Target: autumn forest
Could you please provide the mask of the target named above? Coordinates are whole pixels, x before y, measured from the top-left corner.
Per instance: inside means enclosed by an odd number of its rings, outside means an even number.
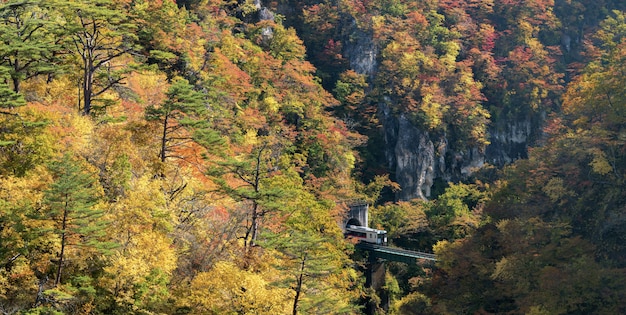
[[[626,2],[613,0],[0,0],[0,314],[626,314]],[[436,254],[436,264],[385,263],[382,286],[367,286],[368,254],[355,248],[355,240],[345,238],[341,226],[351,201],[369,204],[369,227],[387,230],[390,246]]]

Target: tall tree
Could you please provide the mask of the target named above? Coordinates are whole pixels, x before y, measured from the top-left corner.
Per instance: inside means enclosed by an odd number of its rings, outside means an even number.
[[[276,211],[278,207],[275,201],[280,198],[287,198],[286,193],[282,188],[272,186],[271,179],[277,175],[277,161],[273,159],[279,154],[278,150],[273,151],[267,138],[252,147],[252,151],[233,158],[229,157],[219,162],[209,170],[209,174],[219,186],[222,191],[235,200],[241,202],[249,209],[243,239],[246,247],[251,247],[256,245],[262,219],[269,213]]]
[[[96,98],[120,83],[125,79],[124,73],[129,70],[123,66],[115,67],[114,61],[136,49],[136,26],[130,13],[122,11],[117,2],[109,0],[91,0],[87,1],[73,2],[62,6],[67,20],[64,26],[69,36],[67,43],[68,49],[80,58],[81,63],[83,112],[86,116],[91,113]]]
[[[166,94],[167,98],[160,106],[156,106],[152,105],[146,108],[146,120],[151,121],[157,121],[161,128],[159,157],[162,163],[170,156],[173,149],[191,141],[193,134],[188,131],[185,135],[183,128],[187,127],[200,126],[203,122],[199,117],[206,109],[203,100],[203,95],[199,92],[195,91],[188,81],[182,78],[176,78]]]
[[[60,249],[55,280],[55,286],[62,282],[62,274],[67,255],[68,248],[73,247],[91,248],[100,251],[104,251],[112,245],[101,240],[107,226],[109,222],[103,219],[104,211],[95,206],[101,197],[102,192],[99,188],[94,174],[84,171],[82,165],[66,153],[61,159],[54,161],[48,165],[54,181],[44,193],[44,203],[48,208],[48,215],[56,224],[56,232],[60,238]]]
[[[15,92],[20,92],[20,85],[22,81],[38,75],[50,73],[56,68],[50,62],[54,55],[60,48],[53,35],[56,24],[51,22],[49,18],[49,11],[44,4],[37,1],[11,1],[7,2],[0,6],[0,65],[4,65],[10,68],[10,75],[12,83],[12,87]]]
[[[307,300],[315,300],[307,295],[323,288],[323,279],[331,275],[334,269],[332,252],[328,248],[330,241],[313,232],[293,230],[275,239],[274,247],[282,254],[281,265],[279,268],[283,269],[291,276],[286,278],[282,284],[292,289],[294,293],[292,301],[291,313],[295,315],[308,312],[304,311],[313,304],[306,305]]]
[[[255,246],[258,234],[260,221],[270,209],[265,209],[260,205],[263,191],[262,180],[266,179],[271,174],[271,167],[268,169],[267,152],[267,144],[264,144],[257,148],[248,156],[243,159],[241,157],[235,158],[227,158],[209,170],[209,175],[214,177],[216,182],[220,185],[221,189],[236,200],[250,203],[250,207],[248,223],[246,227],[246,231],[243,237],[245,246]],[[234,177],[238,182],[242,182],[243,185],[235,184],[233,186],[232,181],[226,180],[230,177]]]
[[[263,234],[263,242],[260,242],[263,247],[273,252],[279,259],[274,267],[283,275],[275,284],[279,287],[284,287],[292,290],[291,301],[291,314],[329,313],[340,314],[355,311],[350,306],[349,300],[355,297],[350,294],[337,294],[337,291],[347,292],[349,287],[354,285],[353,279],[349,276],[350,268],[345,267],[348,262],[341,232],[336,223],[329,214],[329,207],[312,195],[304,191],[300,191],[297,199],[291,201],[294,208],[289,217],[280,227],[274,229],[278,232]]]

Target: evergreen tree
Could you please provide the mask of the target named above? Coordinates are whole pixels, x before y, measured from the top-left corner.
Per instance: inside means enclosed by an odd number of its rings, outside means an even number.
[[[99,189],[95,175],[83,170],[80,163],[72,158],[69,154],[65,154],[61,159],[51,162],[49,168],[55,180],[44,193],[44,202],[48,207],[48,215],[55,223],[56,227],[55,231],[60,237],[60,252],[58,256],[58,262],[55,285],[61,284],[63,268],[67,258],[68,249],[72,247],[90,248],[103,253],[113,245],[101,240],[108,225],[107,221],[103,220],[104,211],[95,207],[102,195],[101,189]]]
[[[10,111],[14,108],[22,106],[26,103],[21,94],[17,93],[8,86],[5,82],[8,76],[8,68],[0,66],[0,114],[5,115],[18,115]],[[0,146],[3,144],[0,142]]]
[[[250,248],[256,245],[261,223],[264,217],[270,213],[284,211],[286,210],[285,204],[279,201],[295,197],[292,190],[302,184],[294,182],[292,177],[288,182],[290,186],[274,185],[273,181],[277,175],[274,170],[278,168],[279,163],[275,158],[280,152],[272,151],[270,139],[263,139],[261,143],[254,145],[249,153],[240,155],[234,158],[228,157],[209,169],[208,174],[224,193],[235,200],[244,204],[248,212],[245,226],[244,245]],[[280,148],[280,146],[274,144],[275,149]],[[282,170],[288,174],[288,170]]]
[[[13,89],[16,93],[20,92],[20,85],[23,80],[42,74],[48,74],[53,72],[55,68],[50,61],[60,48],[57,44],[53,35],[55,25],[49,21],[49,13],[45,6],[38,2],[22,1],[11,0],[0,6],[0,65],[6,65],[10,70],[10,77]]]
[[[275,266],[282,276],[274,285],[281,287],[292,289],[291,311],[292,315],[301,314],[337,314],[354,312],[349,300],[354,298],[348,288],[355,286],[350,274],[351,268],[347,267],[348,262],[344,240],[341,231],[329,213],[329,207],[312,195],[301,189],[291,201],[291,209],[289,217],[282,225],[279,231],[272,233],[263,233],[259,241],[264,248],[274,250],[279,258],[278,262]]]
[[[307,229],[291,228],[283,233],[272,235],[264,235],[268,240],[262,244],[267,248],[274,248],[279,254],[280,264],[275,266],[284,277],[273,285],[280,287],[292,289],[291,311],[292,315],[301,314],[348,313],[354,311],[346,300],[349,295],[337,296],[338,291],[347,290],[347,286],[353,285],[345,272],[349,270],[344,264],[346,260],[345,254],[331,234]]]
[[[173,83],[166,94],[167,98],[159,107],[151,105],[146,110],[146,120],[151,121],[157,121],[161,127],[159,159],[164,163],[166,158],[171,156],[170,154],[174,148],[190,142],[192,137],[188,134],[186,135],[181,133],[184,127],[190,127],[199,126],[203,122],[199,119],[199,115],[205,110],[202,94],[194,90],[187,80],[178,77]]]
[[[66,19],[65,30],[69,35],[66,41],[67,48],[80,58],[82,77],[82,82],[83,114],[90,115],[96,98],[121,83],[125,79],[125,75],[128,71],[128,67],[116,67],[112,62],[129,53],[136,50],[136,26],[133,22],[132,16],[121,10],[116,2],[109,0],[92,0],[88,1],[72,2],[63,6],[63,11]]]

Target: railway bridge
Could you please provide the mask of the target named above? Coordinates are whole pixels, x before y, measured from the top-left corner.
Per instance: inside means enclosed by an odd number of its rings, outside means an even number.
[[[365,314],[375,314],[378,307],[381,307],[386,310],[389,308],[389,297],[383,288],[385,283],[386,265],[386,261],[392,261],[404,263],[411,265],[419,264],[425,267],[430,267],[434,266],[436,259],[435,254],[409,250],[387,246],[382,246],[370,243],[360,242],[355,245],[356,250],[364,251],[368,253],[368,263],[365,271],[366,279],[365,286],[374,289],[378,296],[380,305],[376,306],[374,300],[369,300],[365,305]]]
[[[433,264],[436,260],[435,255],[431,253],[421,252],[386,246],[382,246],[369,243],[361,242],[354,246],[358,249],[370,252],[369,253],[369,258],[370,262],[375,262],[380,260],[402,262],[400,263],[414,264],[418,263],[425,264]]]
[[[431,253],[422,252],[387,246],[361,241],[355,245],[355,249],[368,253],[368,260],[366,272],[366,287],[372,288],[379,294],[381,305],[384,309],[388,309],[389,303],[388,297],[382,289],[384,285],[386,269],[385,262],[392,261],[413,265],[418,264],[424,266],[434,266],[436,259],[435,255]],[[344,202],[348,209],[342,222],[338,222],[343,231],[346,232],[346,228],[350,225],[368,227],[368,203],[361,200],[352,200]],[[369,301],[366,306],[366,314],[373,314],[376,307],[371,304],[374,301]]]

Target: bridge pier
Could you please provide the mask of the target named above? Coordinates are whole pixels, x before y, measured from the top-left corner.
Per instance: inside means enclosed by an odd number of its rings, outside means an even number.
[[[427,265],[434,264],[436,259],[434,254],[414,251],[362,242],[356,244],[356,249],[367,252],[368,257],[365,274],[366,278],[366,288],[378,297],[374,299],[365,300],[365,314],[374,314],[381,309],[387,311],[389,308],[389,295],[387,291],[383,289],[385,285],[386,268],[385,261],[393,261],[410,264],[416,264]]]
[[[368,260],[366,274],[366,282],[365,286],[371,290],[379,298],[375,300],[370,298],[366,304],[365,314],[372,315],[376,314],[379,309],[381,308],[386,311],[389,309],[389,295],[383,289],[385,284],[386,268],[385,260],[377,258],[374,253],[370,253]]]
[[[372,256],[376,256],[370,254],[367,265],[366,280],[366,287],[375,289],[376,290],[380,289],[384,285],[386,268],[384,260],[380,260]]]

